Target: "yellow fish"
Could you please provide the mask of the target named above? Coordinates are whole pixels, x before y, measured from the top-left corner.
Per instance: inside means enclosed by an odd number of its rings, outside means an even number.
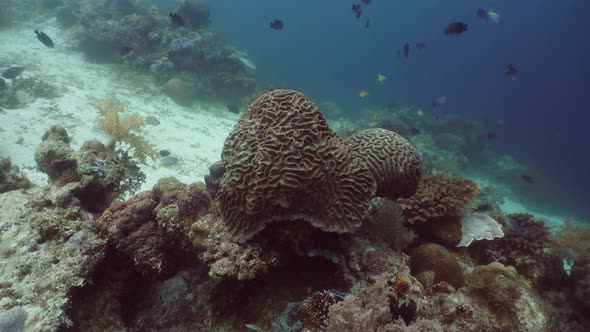
[[[419,110],[415,113],[418,113],[416,114],[422,117],[426,114],[420,109],[421,110]]]
[[[387,79],[387,77],[381,74],[378,74],[378,80],[382,85]]]
[[[363,98],[369,95],[370,94],[366,91],[361,91],[359,94],[360,97]]]

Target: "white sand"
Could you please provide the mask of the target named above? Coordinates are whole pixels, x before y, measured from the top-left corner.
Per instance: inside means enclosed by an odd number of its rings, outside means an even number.
[[[146,126],[141,133],[151,142],[156,144],[158,150],[165,149],[180,159],[179,164],[165,168],[155,161],[141,167],[148,178],[141,190],[149,190],[162,177],[173,176],[185,183],[203,181],[203,176],[208,173],[208,166],[220,158],[223,143],[239,116],[227,111],[224,105],[214,105],[196,102],[191,108],[180,107],[161,92],[161,88],[155,85],[149,77],[130,73],[125,65],[95,64],[85,61],[83,55],[72,50],[65,38],[66,34],[58,28],[54,20],[31,26],[22,26],[12,30],[0,30],[0,71],[10,66],[25,66],[22,77],[34,76],[56,85],[61,93],[61,97],[49,100],[39,99],[24,108],[0,111],[0,155],[10,156],[14,164],[23,169],[34,183],[41,185],[46,183],[47,177],[35,169],[34,152],[46,130],[53,124],[61,124],[73,138],[72,147],[77,151],[85,141],[97,138],[106,144],[108,138],[98,131],[96,126],[98,112],[89,103],[111,96],[129,104],[128,112],[136,112],[143,116],[154,116],[161,122],[158,126]],[[41,29],[54,39],[55,48],[49,49],[37,40],[33,32],[35,28]],[[22,138],[22,144],[16,141]]]

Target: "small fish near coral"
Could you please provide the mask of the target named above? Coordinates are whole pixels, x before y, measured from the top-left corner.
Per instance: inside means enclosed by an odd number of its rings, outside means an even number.
[[[176,13],[172,13],[172,11],[169,15],[172,25],[176,27],[181,27],[185,26],[185,22],[183,17],[180,15]]]
[[[360,4],[353,4],[352,7],[353,12],[355,13],[355,17],[358,18],[362,15],[362,10]]]
[[[403,47],[403,53],[405,58],[407,59],[409,56],[410,47],[408,42],[406,42]]]
[[[387,77],[381,74],[377,74],[379,75],[377,77],[380,84],[384,84],[387,79]]]
[[[277,19],[270,22],[270,28],[274,30],[283,30],[284,28],[284,22],[281,20]]]
[[[497,24],[500,23],[500,16],[497,12],[480,8],[479,8],[476,13],[477,18],[479,19],[481,23],[487,23],[491,20],[493,22]]]
[[[235,114],[239,114],[240,112],[239,108],[237,106],[233,105],[226,105],[228,111]]]
[[[521,179],[526,182],[530,184],[536,183],[535,182],[534,178],[528,175],[521,175]]]
[[[54,46],[52,39],[43,32],[41,32],[37,30],[34,31],[38,40],[42,42],[45,46],[49,48],[53,48]]]
[[[360,97],[363,98],[367,97],[369,94],[367,91],[361,91],[359,94]]]
[[[439,96],[434,99],[431,104],[433,108],[435,108],[439,105],[445,104],[447,100],[447,97],[445,96]]]
[[[520,73],[512,64],[508,64],[506,67],[505,73],[507,77],[511,80],[517,80],[519,77]]]
[[[468,30],[468,25],[464,23],[460,22],[452,22],[454,23],[449,23],[445,28],[444,30],[445,34],[450,35],[456,35],[461,34]]]
[[[119,49],[119,54],[124,57],[125,56],[129,54],[133,49],[133,48],[126,46],[124,46]]]
[[[2,73],[2,77],[6,79],[13,79],[20,75],[24,70],[24,67],[18,67],[14,66],[16,67],[11,67],[7,69]]]

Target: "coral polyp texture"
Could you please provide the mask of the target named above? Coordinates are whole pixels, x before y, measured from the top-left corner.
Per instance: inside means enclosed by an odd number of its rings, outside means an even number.
[[[366,162],[377,184],[377,190],[376,195],[380,197],[392,197],[394,198],[412,196],[416,191],[421,175],[421,161],[416,151],[409,141],[400,135],[390,130],[379,128],[371,128],[355,133],[346,140],[354,151]]]
[[[413,223],[427,222],[437,218],[454,217],[460,217],[467,203],[477,196],[480,190],[478,185],[472,181],[467,179],[455,179],[440,175],[435,175],[422,178],[414,195],[408,198],[400,198],[398,201],[402,209],[406,222]]]
[[[275,90],[261,95],[253,102],[225,141],[222,157],[226,170],[221,180],[219,200],[223,218],[233,238],[239,242],[247,241],[264,228],[266,224],[273,221],[302,219],[325,231],[343,233],[354,231],[369,214],[370,200],[376,192],[376,184],[365,163],[352,151],[348,145],[331,130],[317,106],[302,93],[290,90]]]

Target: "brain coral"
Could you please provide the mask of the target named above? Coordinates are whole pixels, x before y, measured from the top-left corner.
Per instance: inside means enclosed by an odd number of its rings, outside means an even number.
[[[408,198],[400,198],[398,201],[402,209],[405,220],[410,223],[424,222],[439,218],[457,217],[461,216],[463,210],[468,202],[478,195],[479,191],[479,186],[471,180],[465,179],[454,179],[439,175],[435,175],[422,178],[418,186],[417,192],[412,196]]]
[[[418,154],[411,144],[402,136],[390,130],[379,128],[371,128],[356,133],[348,138],[347,141],[351,147],[367,164],[377,184],[377,191],[376,196],[383,197],[391,197],[395,198],[411,196],[416,192],[421,175],[421,163]]]
[[[366,165],[328,126],[318,107],[303,94],[292,90],[275,90],[261,95],[253,102],[225,141],[222,157],[226,170],[221,180],[221,186],[218,197],[224,221],[235,240],[244,243],[272,221],[302,219],[325,231],[342,233],[354,231],[368,215],[370,200],[376,192],[376,184]]]

